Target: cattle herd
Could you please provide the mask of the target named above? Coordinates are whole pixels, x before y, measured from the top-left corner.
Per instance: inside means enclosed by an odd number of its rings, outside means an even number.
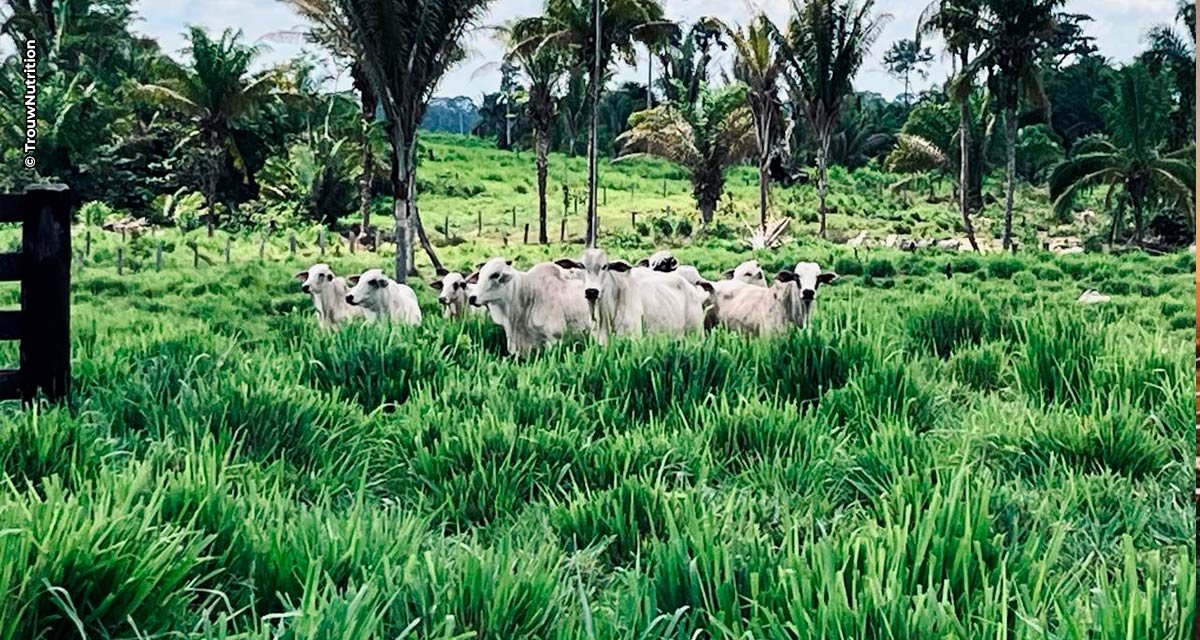
[[[589,333],[603,345],[615,336],[637,337],[647,334],[683,336],[717,326],[757,336],[770,335],[794,326],[807,326],[819,286],[836,281],[837,275],[812,262],[800,262],[792,269],[779,272],[770,287],[756,261],[748,261],[725,273],[722,280],[706,280],[694,266],[680,264],[669,252],[661,251],[635,264],[609,257],[600,249],[586,249],[579,258],[540,263],[522,272],[505,258],[491,258],[472,273],[444,272],[430,286],[438,291],[444,317],[457,318],[473,313],[485,313],[505,331],[509,353],[524,354],[553,343],[568,333]],[[303,292],[311,296],[321,328],[333,328],[355,319],[417,325],[423,318],[414,291],[375,268],[347,279],[335,275],[328,264],[320,263],[296,274]]]

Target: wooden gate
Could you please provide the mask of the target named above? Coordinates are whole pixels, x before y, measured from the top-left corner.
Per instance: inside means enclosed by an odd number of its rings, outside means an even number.
[[[0,223],[20,223],[22,227],[21,252],[0,254],[0,282],[20,282],[20,310],[0,310],[0,341],[19,341],[19,369],[0,370],[0,399],[34,400],[40,394],[53,401],[65,398],[69,390],[70,368],[69,296],[70,292],[70,194],[65,185],[40,185],[29,187],[21,194],[0,194]]]

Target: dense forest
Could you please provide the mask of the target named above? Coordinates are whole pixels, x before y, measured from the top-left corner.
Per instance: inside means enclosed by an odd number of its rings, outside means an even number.
[[[965,185],[958,203],[968,235],[971,215],[982,207],[984,180],[1045,186],[1059,218],[1069,218],[1083,196],[1102,200],[1108,240],[1178,246],[1192,235],[1195,42],[1195,6],[1181,1],[1175,21],[1146,33],[1144,54],[1121,66],[1101,56],[1087,33],[1089,16],[1062,12],[1062,1],[939,0],[926,9],[910,40],[876,43],[885,19],[870,1],[800,3],[785,25],[759,16],[738,27],[703,17],[690,24],[667,23],[656,0],[637,0],[606,13],[604,48],[591,46],[586,2],[551,2],[545,13],[494,29],[506,43],[500,86],[476,103],[468,97],[432,98],[441,72],[462,61],[461,36],[482,24],[486,1],[445,8],[461,14],[429,77],[415,79],[421,128],[493,137],[500,148],[534,149],[542,175],[547,151],[585,155],[594,123],[597,157],[653,154],[679,163],[692,176],[698,213],[710,221],[726,169],[737,164],[757,165],[761,172],[763,222],[772,206],[771,185],[809,179],[821,184],[823,222],[827,168],[873,166],[896,174],[896,182],[933,177]],[[0,10],[4,33],[16,53],[32,38],[39,42],[36,169],[26,169],[22,161],[24,77],[20,52],[9,55],[0,69],[0,89],[11,108],[0,111],[5,155],[0,164],[0,190],[42,181],[65,181],[90,215],[120,213],[167,225],[239,227],[306,220],[345,226],[377,210],[388,216],[397,191],[395,117],[379,99],[379,83],[359,54],[371,44],[355,28],[354,2],[289,1],[310,22],[299,35],[353,79],[352,89],[332,92],[327,61],[304,56],[267,68],[261,46],[238,31],[187,30],[188,47],[176,56],[130,29],[136,13],[133,0],[7,0]],[[852,89],[867,50],[885,45],[887,70],[908,85],[940,54],[954,61],[954,74],[942,87],[892,98]],[[613,70],[637,51],[650,51],[660,72],[651,84],[609,81]],[[730,52],[731,69],[712,62],[716,51]]]

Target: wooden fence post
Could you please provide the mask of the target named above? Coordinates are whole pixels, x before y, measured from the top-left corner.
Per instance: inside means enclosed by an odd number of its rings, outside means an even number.
[[[123,275],[123,246],[118,246],[116,254],[116,268],[118,277]]]
[[[664,177],[663,182],[662,194],[664,198],[667,196],[667,179],[668,178]]]
[[[517,209],[514,205],[511,210],[511,226],[515,228],[517,225],[516,217]]]
[[[26,188],[28,207],[24,215],[22,235],[22,250],[25,265],[21,287],[22,307],[19,324],[21,337],[19,359],[20,375],[20,396],[27,401],[32,400],[39,389],[52,401],[68,395],[70,379],[70,194],[65,185],[39,185]]]
[[[87,229],[85,236],[85,244],[84,257],[85,259],[90,258],[91,249],[92,241],[91,230]]]
[[[444,216],[443,232],[445,240],[448,242],[450,241],[450,228],[449,224],[448,215]]]
[[[607,204],[607,186],[604,186],[602,189],[603,196],[602,205],[606,206]]]
[[[482,210],[477,210],[477,235],[482,236],[483,229],[482,214]]]
[[[227,236],[224,248],[224,254],[225,264],[227,265],[231,264],[231,246],[232,242],[232,238]]]
[[[193,268],[198,270],[199,261],[198,244],[193,242],[191,246],[193,253]]]
[[[635,229],[636,230],[637,223],[636,222],[637,213],[636,211],[632,211],[630,212],[631,222],[631,227]]]
[[[296,254],[297,248],[297,242],[295,232],[291,232],[289,239],[289,251],[290,257],[294,259]]]
[[[570,190],[568,185],[564,183],[562,186],[563,194],[563,203],[564,207],[563,212],[563,216],[565,217],[569,214],[570,200]]]
[[[260,240],[258,252],[258,257],[260,261],[264,260],[265,254],[265,246],[267,238],[267,232],[264,231],[260,236]]]
[[[529,241],[529,234],[530,224],[525,222],[524,229],[524,236],[523,243],[528,245]]]
[[[325,253],[325,229],[320,229],[318,236],[318,240],[319,254],[324,257]]]
[[[155,263],[157,272],[161,272],[162,267],[163,243],[160,239],[156,245]]]
[[[561,220],[560,235],[560,242],[566,243],[567,231],[567,218],[565,217]]]

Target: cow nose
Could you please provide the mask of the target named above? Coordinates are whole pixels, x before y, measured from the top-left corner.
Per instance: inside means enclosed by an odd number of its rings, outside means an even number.
[[[438,299],[439,303],[444,304],[442,305],[447,305],[451,302],[450,301],[449,299],[443,297],[439,297]]]
[[[301,289],[303,293],[307,293],[305,294],[311,293],[311,289],[309,285],[302,285]]]
[[[474,295],[470,295],[468,298],[468,302],[473,306],[478,306],[477,298],[478,297]]]
[[[599,290],[595,288],[586,288],[585,291],[585,298],[590,301],[594,301],[598,299],[599,295]]]
[[[348,304],[354,305],[355,303],[353,297],[353,296],[354,295],[348,294],[345,299]]]
[[[802,294],[802,298],[807,301],[813,299],[815,295],[815,291],[812,289],[805,289],[801,292]]]

